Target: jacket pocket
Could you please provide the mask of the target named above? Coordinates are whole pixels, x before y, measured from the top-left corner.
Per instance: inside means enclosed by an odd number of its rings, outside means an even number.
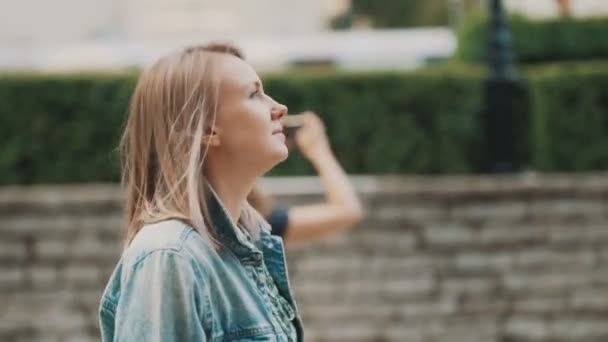
[[[278,340],[274,332],[274,331],[270,325],[262,325],[253,327],[240,329],[232,331],[225,335],[224,341],[236,342],[253,341],[276,341]]]

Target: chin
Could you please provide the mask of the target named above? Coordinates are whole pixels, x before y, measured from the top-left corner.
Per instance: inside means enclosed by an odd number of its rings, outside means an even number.
[[[283,145],[277,153],[277,160],[276,162],[277,164],[282,162],[286,160],[287,159],[289,154],[288,149],[286,145]]]
[[[271,158],[268,158],[269,162],[270,166],[269,164],[268,170],[272,169],[273,168],[277,165],[286,160],[288,156],[288,150],[286,146],[284,146],[274,150],[271,155]]]
[[[258,149],[256,155],[257,155],[255,165],[256,163],[258,168],[264,173],[268,172],[276,166],[287,159],[289,152],[287,146],[283,143],[279,144],[273,143]]]

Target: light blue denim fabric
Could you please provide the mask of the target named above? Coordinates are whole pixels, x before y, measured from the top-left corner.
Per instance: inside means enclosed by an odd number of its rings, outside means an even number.
[[[100,303],[100,321],[102,341],[143,341],[147,342],[198,341],[289,341],[273,312],[271,299],[265,295],[262,267],[266,267],[280,293],[287,301],[293,310],[294,316],[293,323],[298,341],[303,341],[302,323],[289,285],[282,240],[263,228],[259,240],[254,243],[246,240],[239,234],[216,197],[211,197],[210,210],[217,234],[226,247],[217,251],[192,228],[177,220],[166,221],[144,227],[123,254],[107,285]]]

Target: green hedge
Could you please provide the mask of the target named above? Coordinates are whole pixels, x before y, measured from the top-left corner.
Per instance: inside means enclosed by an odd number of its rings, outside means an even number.
[[[265,78],[265,87],[276,99],[289,105],[292,113],[310,109],[318,112],[325,121],[334,150],[347,171],[353,173],[466,173],[480,171],[483,142],[479,117],[479,108],[481,101],[481,74],[474,70],[404,73],[340,74],[294,75],[290,77],[270,76]],[[40,76],[7,75],[0,77],[0,145],[5,147],[0,159],[0,183],[20,183],[116,181],[118,177],[117,157],[115,149],[125,116],[129,95],[136,79],[136,75],[52,75]],[[272,175],[301,174],[312,174],[312,168],[297,152],[292,154],[288,161],[272,171]]]
[[[276,99],[289,105],[292,113],[310,109],[318,112],[326,123],[329,136],[334,150],[347,171],[354,174],[389,173],[441,174],[450,173],[476,173],[486,170],[487,159],[484,117],[482,113],[483,74],[479,70],[467,68],[452,68],[405,73],[383,73],[275,75],[265,77],[265,87]],[[128,99],[136,80],[136,74],[96,75],[13,75],[0,75],[0,184],[98,182],[118,180],[118,166],[115,148],[125,119]],[[550,171],[595,170],[608,167],[608,63],[595,63],[581,66],[573,64],[528,68],[521,72],[528,81],[519,88],[514,119],[514,138],[516,163],[521,166]],[[287,161],[272,171],[273,175],[312,174],[311,166],[295,151]]]
[[[481,74],[473,71],[441,71],[433,72],[370,74],[344,74],[332,76],[307,76],[284,78],[270,78],[265,81],[268,92],[281,101],[289,105],[292,113],[311,109],[320,114],[327,126],[334,151],[347,171],[354,173],[464,173],[480,171],[483,141],[479,116],[481,99]],[[293,154],[288,162],[276,168],[272,173],[277,175],[298,173],[302,170],[311,173],[310,166],[297,154]]]
[[[532,20],[517,15],[509,19],[509,27],[513,36],[513,43],[517,61],[523,63],[534,63],[558,61],[586,60],[608,58],[608,39],[605,38],[608,31],[608,18],[564,19]],[[467,62],[482,62],[486,59],[487,37],[487,18],[480,16],[473,16],[465,23],[459,35],[457,58]]]
[[[608,63],[589,63],[587,64],[572,64],[548,66],[530,70],[530,86],[533,112],[534,162],[535,168],[542,171],[567,171],[600,170],[608,168]]]
[[[6,184],[19,183],[48,183],[117,181],[118,160],[114,153],[126,109],[126,105],[136,79],[135,75],[23,75],[13,74],[0,76],[0,144],[2,153],[0,155],[0,183]]]

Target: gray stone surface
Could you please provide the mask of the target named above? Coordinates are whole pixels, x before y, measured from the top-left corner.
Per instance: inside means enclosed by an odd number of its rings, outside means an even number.
[[[392,177],[353,177],[354,182],[366,205],[366,219],[352,230],[318,242],[287,248],[291,280],[305,323],[308,341],[414,341],[426,342],[573,341],[608,341],[608,196],[608,174],[545,175],[523,174],[514,176]],[[116,185],[57,186],[0,188],[0,341],[99,341],[97,306],[102,291],[121,250],[121,194]],[[283,203],[303,203],[322,199],[320,184],[314,177],[263,179],[263,186]]]

